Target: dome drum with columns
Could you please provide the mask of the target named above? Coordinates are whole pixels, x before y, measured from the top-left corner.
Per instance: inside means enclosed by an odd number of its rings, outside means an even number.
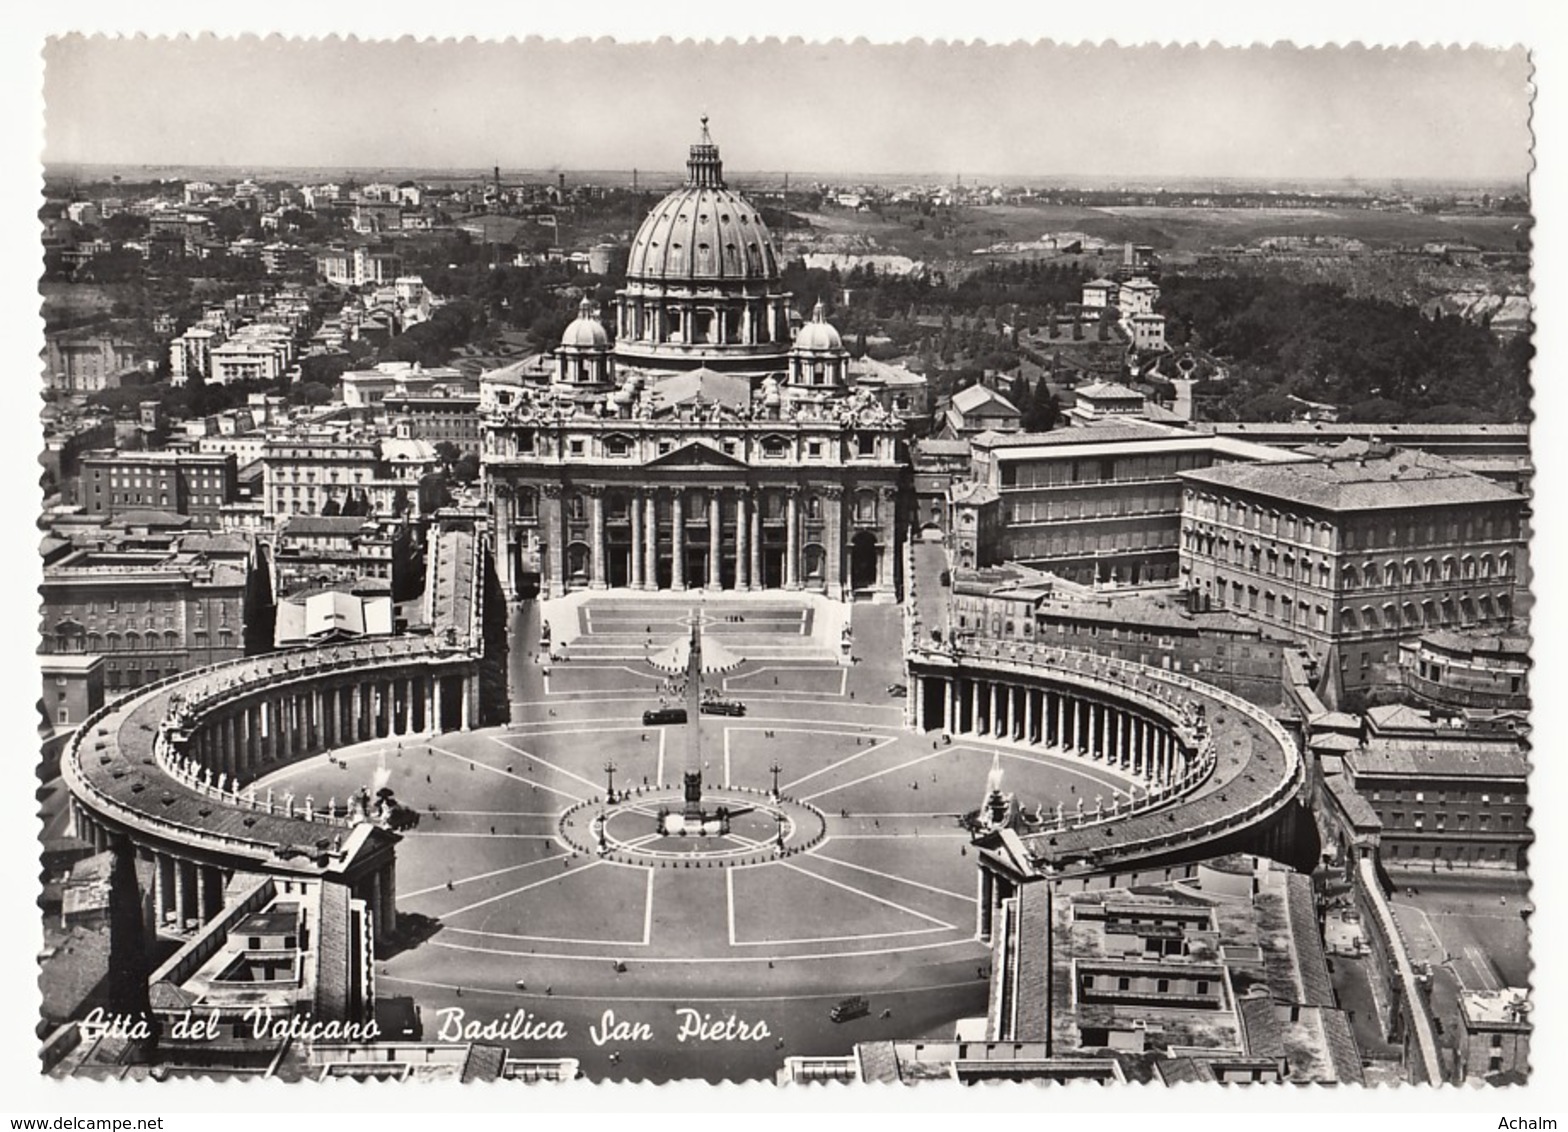
[[[699,368],[758,376],[783,372],[790,343],[790,294],[781,291],[778,257],[765,223],[752,204],[726,188],[718,146],[712,142],[704,115],[701,140],[691,147],[686,183],[653,208],[637,232],[630,249],[626,287],[617,294],[615,355],[623,364],[666,370]]]

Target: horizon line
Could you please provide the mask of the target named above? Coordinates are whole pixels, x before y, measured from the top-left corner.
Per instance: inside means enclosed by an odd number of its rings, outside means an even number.
[[[726,180],[800,175],[846,177],[904,178],[919,182],[964,178],[1004,181],[1010,179],[1088,178],[1095,179],[1242,182],[1277,184],[1383,184],[1395,182],[1529,186],[1534,170],[1519,174],[1496,173],[1478,177],[1455,174],[1321,174],[1279,175],[1236,173],[1085,172],[1049,171],[1045,172],[938,170],[779,169],[727,170]],[[496,164],[442,165],[379,163],[324,164],[277,161],[194,161],[58,160],[40,162],[45,178],[65,169],[210,169],[239,171],[261,169],[356,172],[396,171],[435,174],[491,176]],[[502,174],[607,174],[685,180],[685,172],[677,168],[607,167],[550,165],[501,167]]]

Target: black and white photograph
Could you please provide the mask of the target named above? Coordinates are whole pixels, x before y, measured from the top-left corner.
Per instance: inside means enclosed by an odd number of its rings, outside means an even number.
[[[184,1083],[374,1081],[379,1105],[431,1083],[746,1083],[779,1096],[813,1085],[1075,1084],[1074,1103],[1195,1084],[1210,1098],[1419,1096],[1457,1087],[1496,1115],[1553,1070],[1539,1041],[1541,938],[1542,727],[1546,498],[1537,337],[1534,97],[1545,76],[1527,44],[1191,43],[673,38],[449,39],[95,34],[62,26],[41,40],[42,116],[36,182],[12,222],[34,245],[11,269],[37,288],[19,354],[40,359],[39,398],[18,397],[15,533],[41,557],[15,584],[36,639],[12,643],[19,703],[38,699],[14,743],[35,868],[14,889],[37,997],[12,1003],[45,1079],[65,1088],[140,1082],[135,1108]]]

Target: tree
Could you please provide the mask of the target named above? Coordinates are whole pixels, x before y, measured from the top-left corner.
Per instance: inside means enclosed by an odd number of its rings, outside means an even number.
[[[1042,380],[1035,388],[1030,398],[1029,411],[1021,417],[1021,428],[1028,432],[1046,432],[1057,426],[1061,419],[1061,408],[1054,394]]]
[[[450,470],[461,458],[462,453],[455,443],[447,440],[443,440],[435,443],[434,450],[444,469]]]
[[[480,470],[480,461],[478,455],[473,453],[463,453],[454,464],[452,474],[454,479],[461,483],[470,484],[474,482],[479,478]]]

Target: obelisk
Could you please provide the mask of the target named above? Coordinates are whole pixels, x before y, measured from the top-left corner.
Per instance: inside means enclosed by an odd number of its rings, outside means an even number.
[[[704,817],[701,804],[702,788],[702,758],[700,728],[701,637],[700,624],[692,627],[686,677],[687,740],[685,768],[683,773],[684,803],[683,816],[688,824],[700,827]]]

